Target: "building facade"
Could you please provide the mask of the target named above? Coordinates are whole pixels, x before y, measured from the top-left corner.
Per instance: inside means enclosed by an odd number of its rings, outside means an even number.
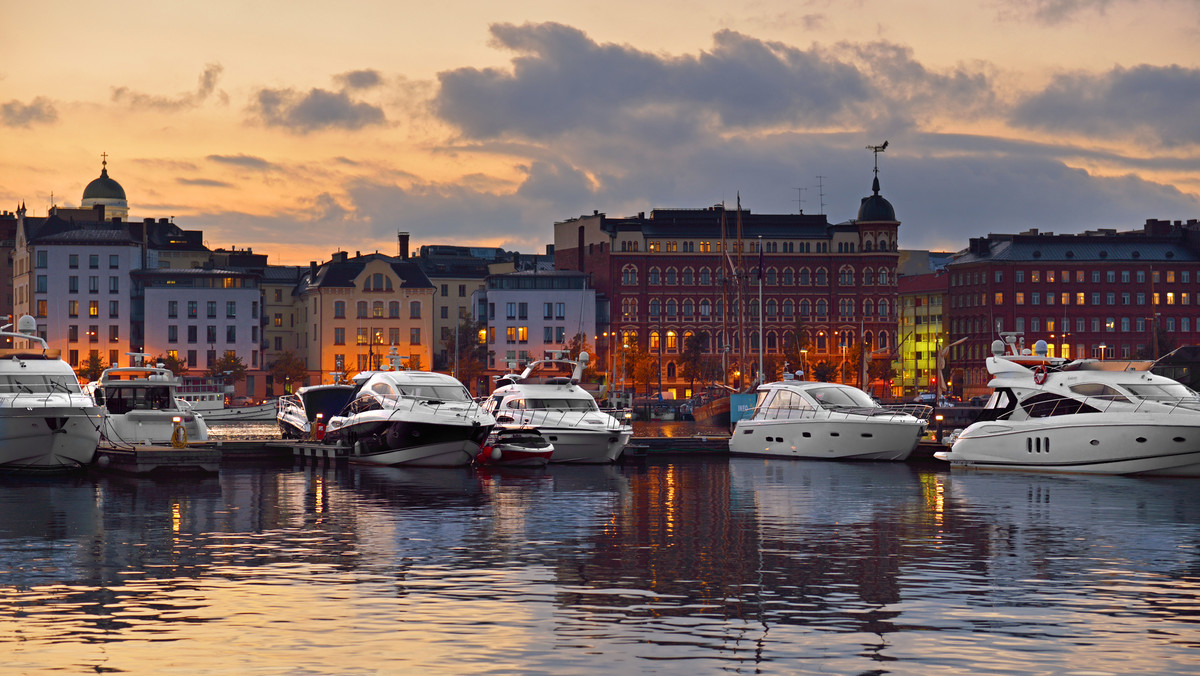
[[[1200,341],[1200,221],[1174,222],[1149,219],[1142,229],[1133,231],[1099,230],[1072,235],[1058,235],[1031,230],[1017,235],[993,235],[976,239],[947,266],[949,281],[946,312],[947,341],[965,341],[950,350],[949,377],[959,397],[986,394],[988,377],[983,362],[999,332],[1022,332],[1027,346],[1045,339],[1052,356],[1071,358],[1123,359],[1156,358],[1178,346]]]
[[[940,273],[901,276],[898,281],[898,339],[895,353],[897,358],[892,367],[893,375],[887,391],[894,398],[911,397],[921,392],[935,392],[938,388],[939,370],[938,353],[944,347],[943,314],[943,303],[948,283],[948,275]]]
[[[830,225],[825,215],[759,214],[716,206],[705,209],[660,209],[628,218],[609,218],[600,212],[555,224],[556,267],[585,273],[598,293],[607,299],[610,314],[599,328],[601,352],[630,346],[658,359],[662,388],[678,398],[690,396],[690,378],[684,377],[682,353],[694,336],[703,343],[704,360],[722,367],[716,381],[744,387],[755,378],[761,343],[767,379],[775,379],[786,357],[809,371],[819,369],[833,379],[860,380],[860,369],[853,366],[857,345],[870,352],[894,345],[896,328],[897,221],[892,205],[880,195],[877,176],[872,195],[862,199],[857,219]]]
[[[318,383],[347,378],[360,371],[378,368],[392,348],[407,359],[406,364],[414,369],[428,370],[432,360],[432,312],[435,289],[427,277],[410,259],[376,254],[349,256],[347,252],[335,252],[329,261],[319,265],[314,261],[302,276],[296,291],[300,309],[298,320],[306,327],[303,348],[311,382]],[[296,384],[289,383],[284,386],[294,391]]]
[[[519,371],[533,361],[549,357],[550,351],[566,349],[569,343],[579,335],[584,336],[583,343],[592,344],[596,331],[596,291],[588,287],[585,274],[571,271],[517,272],[486,277],[486,290],[474,293],[475,320],[487,322],[487,343],[490,356],[489,368],[496,373]]]

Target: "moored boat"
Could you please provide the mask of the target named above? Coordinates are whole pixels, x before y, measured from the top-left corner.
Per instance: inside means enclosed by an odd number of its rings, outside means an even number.
[[[523,427],[506,427],[496,426],[481,447],[480,452],[476,455],[475,464],[479,466],[512,467],[543,467],[550,461],[555,449],[536,429]]]
[[[79,468],[92,462],[99,443],[104,411],[83,391],[71,366],[61,358],[59,349],[49,349],[46,341],[35,335],[36,323],[32,317],[23,316],[18,323],[18,332],[9,331],[10,325],[0,328],[0,336],[26,341],[29,346],[0,349],[0,469],[58,470]]]
[[[207,440],[208,428],[205,419],[176,397],[176,390],[180,381],[171,371],[161,366],[149,366],[142,363],[146,354],[130,353],[134,365],[123,367],[111,367],[103,371],[99,379],[88,386],[96,403],[105,409],[102,436],[107,443],[119,445],[178,443]]]
[[[496,416],[497,425],[534,428],[554,446],[553,463],[608,463],[617,461],[628,444],[633,432],[628,411],[617,412],[621,419],[600,409],[591,393],[579,386],[580,378],[589,358],[587,353],[581,353],[577,361],[564,357],[534,361],[519,374],[507,374],[498,378],[496,387],[484,405],[485,410]]]
[[[477,404],[459,381],[445,374],[405,370],[361,372],[352,379],[356,388],[345,410],[329,419],[323,443],[341,445],[351,449],[349,459],[353,462],[382,465],[435,466],[463,466],[471,462],[496,421]]]
[[[323,439],[327,421],[342,411],[354,395],[355,389],[353,385],[345,384],[322,384],[302,387],[293,394],[280,397],[277,401],[276,419],[283,439]]]
[[[860,389],[841,384],[798,380],[786,372],[783,380],[759,385],[756,406],[737,421],[730,442],[730,454],[817,459],[904,461],[917,446],[928,424],[931,407],[915,404],[883,407]]]
[[[956,467],[1104,474],[1200,476],[1200,395],[1172,379],[1149,372],[1150,362],[1075,360],[1048,357],[1044,341],[1038,341],[1030,355],[1020,347],[1016,334],[1005,334],[1006,340],[995,340],[985,364],[992,378],[988,384],[994,392],[975,422],[952,435],[951,449],[934,454]]]

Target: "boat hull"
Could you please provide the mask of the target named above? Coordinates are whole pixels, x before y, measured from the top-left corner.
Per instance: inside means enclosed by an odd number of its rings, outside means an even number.
[[[59,470],[76,469],[92,462],[99,444],[103,412],[101,406],[88,407],[0,408],[0,468],[30,470]]]
[[[744,420],[737,423],[730,441],[730,454],[810,459],[904,461],[915,450],[925,429],[924,421],[865,417],[860,420],[840,419],[811,419]]]
[[[1069,420],[1056,419],[1052,427],[1045,418],[1022,421],[987,421],[974,423],[958,435],[949,451],[938,452],[935,456],[959,467],[1071,473],[1172,476],[1200,476],[1200,421],[1189,424],[1181,423],[1181,415],[1139,415],[1140,421],[1128,423],[1117,422],[1103,414],[1080,414]]]
[[[193,406],[194,410],[203,415],[208,422],[263,421],[275,420],[277,412],[277,406],[275,402],[270,402],[253,406],[204,409]]]
[[[632,430],[561,428],[538,426],[538,432],[554,446],[554,452],[549,462],[558,464],[562,463],[581,464],[604,464],[616,462],[620,458],[632,435]]]
[[[351,449],[349,460],[358,463],[391,466],[399,465],[433,467],[461,466],[470,464],[491,429],[492,425],[468,424],[460,425],[403,420],[366,421],[345,426],[326,435],[325,441],[342,445]]]
[[[175,431],[174,417],[179,417],[188,442],[206,441],[208,437],[208,429],[203,417],[195,414],[174,410],[137,410],[117,415],[107,414],[104,419],[103,439],[112,444],[164,444],[173,442]]]

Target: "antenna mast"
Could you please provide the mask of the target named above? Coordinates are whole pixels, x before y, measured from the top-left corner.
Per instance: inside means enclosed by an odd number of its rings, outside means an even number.
[[[819,194],[820,214],[825,214],[824,194],[823,189],[823,180],[825,177],[821,175],[817,175],[818,181]]]
[[[803,215],[803,209],[805,201],[803,195],[807,188],[801,187],[797,187],[798,195],[798,208],[799,214]]]

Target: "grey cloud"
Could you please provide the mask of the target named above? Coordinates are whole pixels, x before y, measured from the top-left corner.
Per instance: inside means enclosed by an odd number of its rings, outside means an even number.
[[[114,88],[112,92],[112,101],[133,108],[148,108],[170,112],[198,107],[216,92],[221,103],[225,103],[229,100],[226,94],[217,90],[217,84],[224,67],[219,64],[208,64],[200,76],[196,91],[182,93],[174,97],[158,96],[135,91],[125,86]]]
[[[206,187],[215,187],[228,188],[233,187],[233,184],[223,181],[208,179],[196,179],[180,178],[176,181],[183,185]]]
[[[1023,100],[1013,111],[1011,122],[1019,126],[1061,133],[1076,133],[1115,139],[1134,137],[1153,146],[1200,145],[1200,70],[1176,66],[1162,67],[1143,65],[1132,68],[1116,68],[1104,74],[1070,74],[1058,76],[1046,89]]]
[[[300,133],[329,129],[357,130],[370,125],[385,123],[385,116],[381,108],[367,103],[353,101],[345,91],[335,92],[315,87],[305,94],[291,89],[264,89],[257,93],[250,109],[265,125],[285,128]]]
[[[269,171],[277,168],[276,165],[262,158],[248,155],[214,155],[207,156],[207,160],[223,164],[261,171]]]
[[[702,113],[716,117],[715,123],[740,127],[754,127],[785,123],[825,124],[837,120],[851,106],[871,97],[866,81],[855,67],[822,53],[761,41],[729,30],[716,33],[712,50],[695,57],[663,57],[620,45],[596,43],[576,28],[553,23],[520,25],[501,24],[491,27],[494,45],[516,52],[511,73],[496,69],[461,68],[439,74],[440,87],[433,109],[472,138],[490,138],[513,134],[533,138],[552,137],[577,128],[604,130],[628,117],[666,117]]]
[[[58,118],[56,107],[50,99],[43,97],[37,97],[27,105],[15,99],[0,105],[0,119],[4,126],[29,128],[36,124],[53,124]]]
[[[338,75],[334,77],[335,82],[341,84],[344,89],[367,89],[375,87],[383,83],[383,79],[379,72],[371,69],[352,71]]]

